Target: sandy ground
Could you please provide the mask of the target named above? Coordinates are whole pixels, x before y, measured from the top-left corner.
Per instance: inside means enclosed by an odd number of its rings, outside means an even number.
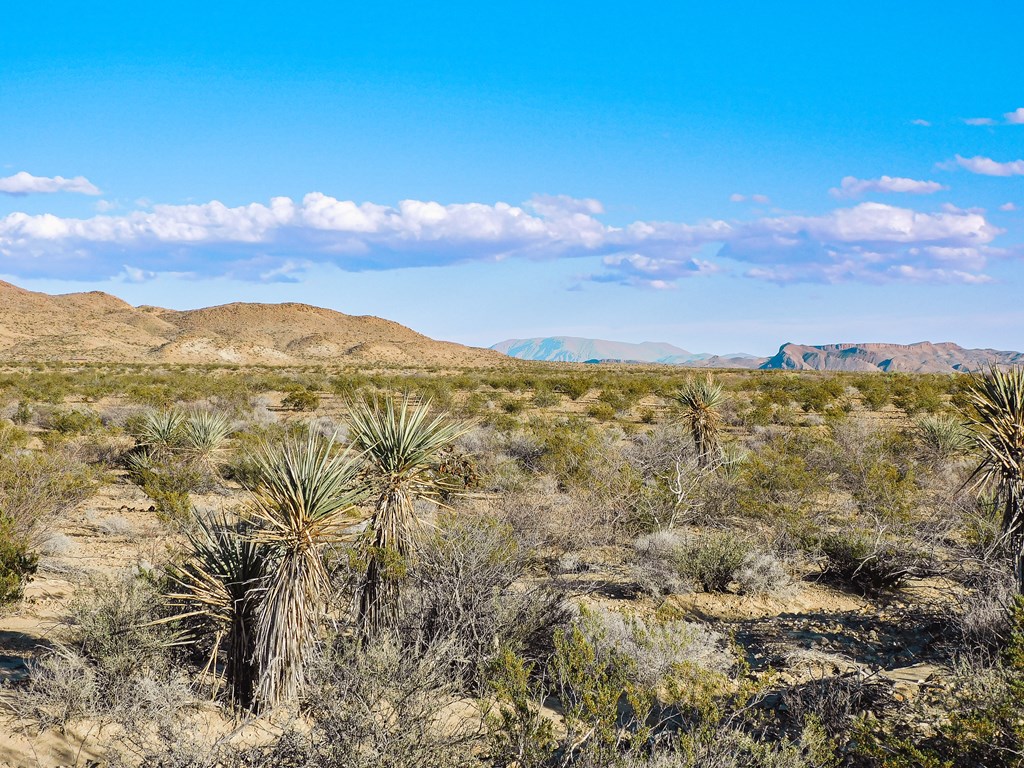
[[[798,581],[793,595],[784,599],[696,593],[669,597],[658,605],[638,600],[628,589],[627,579],[619,567],[598,565],[586,578],[606,579],[607,587],[596,591],[591,599],[618,610],[645,610],[667,616],[707,622],[732,634],[748,651],[754,668],[773,667],[791,681],[815,675],[871,670],[893,681],[901,695],[912,696],[917,688],[941,671],[928,655],[928,644],[909,615],[913,605],[941,599],[948,585],[924,581],[913,583],[900,600],[870,601],[807,578]],[[98,577],[115,575],[129,569],[159,567],[167,558],[174,539],[168,527],[158,520],[145,493],[121,476],[53,524],[37,574],[27,587],[24,600],[0,615],[0,682],[14,684],[25,679],[31,657],[62,637],[61,618],[74,596]],[[95,744],[97,734],[85,725],[67,732],[18,730],[16,722],[0,721],[0,766],[85,766],[102,757],[82,744]],[[232,504],[232,495],[214,494],[194,498],[198,507],[218,508]]]
[[[26,678],[31,657],[61,638],[63,629],[60,620],[74,596],[97,578],[116,575],[131,569],[150,568],[166,561],[172,537],[151,509],[151,502],[142,491],[123,477],[118,477],[116,483],[101,487],[98,493],[55,522],[44,544],[38,572],[26,588],[23,601],[0,615],[0,681],[14,684]],[[95,735],[87,725],[62,733],[47,731],[40,734],[19,731],[19,723],[0,721],[0,766],[85,766],[100,756],[82,746],[83,740],[90,742]],[[229,501],[227,496],[210,495],[195,498],[198,506],[219,506]]]

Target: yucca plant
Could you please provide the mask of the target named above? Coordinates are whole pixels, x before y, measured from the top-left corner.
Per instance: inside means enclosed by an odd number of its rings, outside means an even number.
[[[137,438],[139,446],[149,452],[160,452],[172,450],[180,446],[182,437],[182,428],[185,421],[185,415],[177,410],[153,411],[148,412],[143,419],[138,432]]]
[[[1024,368],[1000,369],[993,367],[986,376],[975,378],[968,392],[969,401],[976,411],[969,418],[975,442],[984,455],[971,477],[972,481],[995,490],[1002,510],[1001,532],[1012,553],[1018,593],[1024,594]]]
[[[389,398],[382,403],[364,403],[350,408],[350,438],[357,449],[362,450],[375,476],[374,507],[365,532],[366,572],[359,590],[357,619],[363,638],[370,638],[397,627],[401,574],[413,549],[418,522],[413,503],[418,499],[438,500],[440,492],[450,489],[452,479],[437,472],[442,451],[470,428],[469,424],[450,420],[445,413],[431,417],[429,403],[414,405],[407,396],[397,403]]]
[[[702,468],[717,465],[721,459],[721,450],[719,440],[721,421],[720,407],[726,401],[722,385],[715,382],[710,374],[703,378],[690,378],[674,396],[683,409],[685,421],[690,430],[697,454],[698,465]]]
[[[266,576],[273,565],[267,558],[263,547],[253,539],[253,524],[222,514],[215,516],[196,515],[195,526],[187,531],[187,561],[169,574],[173,585],[168,601],[180,610],[175,618],[190,626],[190,639],[194,641],[204,634],[212,639],[207,670],[213,670],[222,654],[224,658],[224,674],[232,700],[244,709],[252,706],[258,672],[255,665],[257,608],[264,589]]]
[[[255,661],[260,674],[255,697],[263,709],[297,696],[305,684],[307,662],[317,646],[331,586],[323,555],[327,546],[344,538],[354,521],[355,506],[364,493],[358,477],[361,462],[348,451],[339,452],[333,440],[311,431],[306,438],[291,438],[278,448],[265,445],[255,455],[256,482],[251,490],[253,501],[251,516],[257,527],[251,535],[271,563],[257,612]]]
[[[180,427],[180,439],[184,449],[194,457],[210,466],[214,465],[223,450],[232,430],[230,421],[225,415],[209,411],[198,411],[185,418]]]
[[[915,420],[917,436],[926,459],[936,464],[968,452],[974,446],[971,433],[960,419],[944,414],[922,416]]]

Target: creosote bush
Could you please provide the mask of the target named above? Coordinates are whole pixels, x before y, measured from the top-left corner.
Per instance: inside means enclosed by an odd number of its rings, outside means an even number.
[[[824,534],[816,544],[823,558],[820,563],[822,575],[865,594],[875,594],[887,590],[897,589],[909,578],[926,574],[931,564],[927,554],[905,539],[899,539],[882,530],[858,529],[847,529]]]
[[[282,400],[282,407],[295,411],[306,412],[315,411],[320,405],[320,396],[316,392],[301,388],[290,391]]]
[[[500,648],[511,649],[536,661],[550,653],[550,638],[555,628],[565,623],[568,615],[563,592],[556,584],[523,584],[528,572],[530,554],[516,538],[510,525],[494,517],[446,514],[439,520],[432,534],[420,544],[415,563],[408,573],[404,597],[404,635],[421,647],[441,646],[450,656],[451,675],[470,691],[481,690],[488,670]]]
[[[67,510],[93,493],[95,489],[96,472],[60,450],[49,453],[13,453],[0,457],[0,605],[16,600],[22,595],[25,583],[35,573],[38,562],[36,550],[47,527],[57,515]]]
[[[22,711],[44,725],[64,726],[77,720],[86,719],[120,723],[126,727],[137,727],[156,718],[172,715],[174,711],[194,703],[194,695],[173,662],[169,651],[173,638],[171,630],[159,622],[161,602],[155,584],[141,577],[126,575],[96,582],[88,591],[73,602],[65,619],[68,629],[67,640],[41,656],[35,664],[25,699],[21,702]]]
[[[746,540],[729,531],[709,532],[699,536],[690,536],[672,531],[661,531],[640,537],[634,543],[633,572],[642,590],[656,596],[682,593],[696,590],[714,593],[728,592],[732,589],[742,594],[786,596],[792,587],[792,580],[785,566],[774,554],[756,549]]]

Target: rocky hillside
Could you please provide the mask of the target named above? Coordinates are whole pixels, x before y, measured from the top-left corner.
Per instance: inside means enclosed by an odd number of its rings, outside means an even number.
[[[0,280],[0,360],[68,360],[130,362],[219,363],[287,365],[318,363],[361,363],[403,366],[438,365],[481,366],[503,362],[499,353],[431,339],[397,323],[372,316],[355,316],[302,304],[234,304],[180,312],[156,307],[135,307],[103,292],[51,295],[28,291]]]

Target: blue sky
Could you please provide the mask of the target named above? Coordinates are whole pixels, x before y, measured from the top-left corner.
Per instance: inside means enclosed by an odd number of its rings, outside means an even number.
[[[1024,81],[1019,49],[1024,6],[1008,2],[802,3],[573,3],[305,4],[292,9],[272,3],[53,3],[6,8],[0,73],[0,277],[39,291],[106,290],[131,301],[183,308],[240,300],[305,301],[351,313],[387,316],[435,337],[486,346],[508,337],[561,334],[672,342],[694,351],[767,353],[783,342],[951,340],[970,346],[1024,349]]]

